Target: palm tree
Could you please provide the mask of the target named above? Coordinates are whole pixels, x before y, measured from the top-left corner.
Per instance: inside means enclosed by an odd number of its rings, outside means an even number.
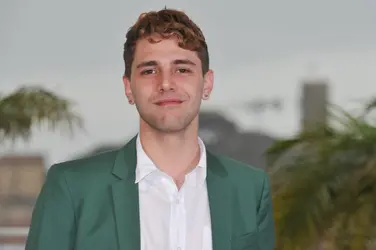
[[[52,92],[39,87],[22,87],[8,95],[0,95],[0,145],[7,140],[13,141],[17,139],[29,140],[32,133],[32,129],[34,126],[45,127],[50,130],[63,129],[61,130],[72,132],[77,127],[82,128],[83,122],[79,115],[78,115],[73,111],[72,102],[62,97],[57,95]]]
[[[376,124],[369,120],[372,109],[376,107],[376,98],[365,107],[363,114],[358,116],[352,115],[338,108],[330,116],[333,122],[329,124],[319,124],[316,129],[309,131],[304,131],[293,138],[276,142],[267,152],[267,156],[271,169],[271,175],[274,191],[275,218],[277,235],[277,250],[284,250],[322,249],[361,250],[367,249],[376,235]]]
[[[29,140],[32,134],[32,128],[35,126],[46,127],[51,130],[61,129],[72,133],[75,127],[83,128],[83,122],[79,115],[74,112],[72,107],[73,103],[66,99],[40,87],[22,87],[8,95],[0,95],[0,146],[8,140],[13,142],[17,139]],[[0,215],[2,208],[2,204],[0,204]]]

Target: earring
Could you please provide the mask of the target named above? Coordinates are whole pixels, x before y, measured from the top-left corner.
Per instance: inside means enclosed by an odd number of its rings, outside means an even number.
[[[134,103],[132,99],[130,99],[128,100],[129,104],[133,105]]]
[[[204,98],[205,100],[209,98],[209,95],[208,94],[204,94]]]

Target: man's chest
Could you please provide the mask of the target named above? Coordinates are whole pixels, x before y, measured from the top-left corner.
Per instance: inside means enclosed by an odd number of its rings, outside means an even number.
[[[168,179],[155,179],[151,178],[140,183],[139,193],[140,215],[141,243],[141,250],[147,250],[151,249],[156,250],[162,249],[191,250],[201,249],[206,250],[212,250],[211,241],[212,237],[209,204],[206,183],[185,182],[182,187],[178,190],[172,181]]]
[[[95,189],[84,197],[77,201],[80,205],[77,211],[77,236],[75,244],[76,249],[146,250],[177,249],[188,250],[192,249],[213,250],[234,250],[247,249],[254,250],[258,249],[257,244],[256,203],[258,199],[252,186],[247,186],[247,189],[233,186],[225,179],[211,175],[201,187],[195,185],[184,187],[178,193],[176,187],[171,189],[161,185],[145,185],[126,180],[117,181],[108,187]]]

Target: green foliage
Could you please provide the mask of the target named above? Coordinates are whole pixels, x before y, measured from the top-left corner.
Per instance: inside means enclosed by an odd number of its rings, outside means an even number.
[[[34,126],[46,127],[50,130],[55,130],[60,129],[66,131],[73,132],[75,127],[83,128],[83,122],[79,115],[73,111],[73,103],[66,99],[42,88],[36,87],[23,87],[6,96],[0,94],[0,143],[9,140],[13,141],[19,138],[27,141],[30,137]]]
[[[333,111],[330,116],[331,120],[330,124],[318,125],[316,129],[302,132],[292,139],[278,141],[268,150],[267,155],[271,170],[271,178],[273,182],[276,227],[277,233],[277,249],[284,250],[308,249],[324,241],[332,244],[330,249],[364,250],[375,235],[376,198],[376,128],[374,124],[367,122],[368,116],[376,105],[376,99],[367,105],[362,115],[358,116],[351,115],[338,107],[333,107]]]

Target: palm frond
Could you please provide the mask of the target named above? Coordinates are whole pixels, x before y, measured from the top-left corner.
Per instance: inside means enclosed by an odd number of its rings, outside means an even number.
[[[274,201],[276,209],[276,226],[279,238],[278,243],[283,246],[290,246],[282,249],[307,249],[321,239],[325,230],[331,226],[331,218],[335,215],[336,201],[336,191],[346,179],[346,175],[340,176],[337,175],[338,172],[335,167],[313,164],[301,162],[302,166],[294,168],[292,175],[295,179],[285,179],[285,185],[280,187],[279,190],[274,192]]]
[[[13,141],[18,138],[26,140],[30,138],[33,126],[37,126],[41,127],[45,126],[50,130],[54,130],[59,129],[72,133],[76,127],[83,128],[83,120],[77,113],[73,111],[73,102],[54,93],[45,89],[38,87],[23,87],[8,95],[0,97],[0,140],[3,141],[9,139]]]
[[[304,151],[306,146],[310,146],[320,144],[321,141],[325,140],[334,136],[335,131],[330,127],[326,125],[318,125],[316,128],[308,131],[304,131],[300,133],[296,136],[290,139],[280,140],[276,141],[273,145],[266,150],[265,155],[268,162],[268,166],[272,168],[276,164],[280,164],[278,161],[285,155],[290,153],[294,151]],[[291,156],[289,154],[289,159]]]
[[[333,218],[333,227],[331,231],[332,237],[332,249],[341,250],[346,249],[350,250],[367,249],[374,249],[369,247],[370,243],[374,240],[376,228],[374,224],[376,217],[375,211],[376,205],[374,198],[376,194],[374,189],[373,192],[371,192],[366,195],[359,196],[352,200],[351,206],[347,207],[345,211],[337,214],[337,216]]]
[[[371,218],[367,211],[376,210],[376,202],[372,201],[367,197],[375,197],[376,181],[376,127],[366,121],[362,116],[354,116],[338,107],[334,107],[331,117],[336,124],[329,126],[322,126],[310,131],[306,131],[291,139],[279,141],[266,153],[270,160],[269,163],[279,166],[271,172],[274,191],[275,216],[277,233],[278,250],[297,249],[308,249],[326,237],[330,234],[336,239],[344,238],[338,228],[351,225],[357,228],[348,238],[346,246],[350,245],[355,248],[335,248],[340,246],[334,241],[332,249],[363,249],[368,244],[370,233],[366,234],[367,230],[374,233],[376,228],[369,223],[365,223],[366,219],[362,216]],[[279,160],[286,154],[290,154],[287,160],[283,161]],[[291,159],[291,151],[296,152]]]
[[[365,111],[364,113],[367,114],[369,113],[376,108],[376,97],[373,98],[366,104]]]

